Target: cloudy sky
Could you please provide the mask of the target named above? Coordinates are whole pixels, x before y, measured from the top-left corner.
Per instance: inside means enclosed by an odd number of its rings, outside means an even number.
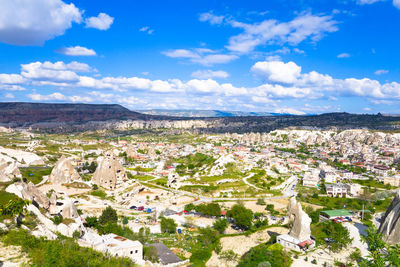
[[[355,113],[400,113],[400,0],[245,0],[205,0],[199,1],[177,0],[131,1],[123,0],[104,1],[78,0],[0,0],[0,101],[103,103],[119,103],[131,109],[212,109],[307,114],[344,111]]]

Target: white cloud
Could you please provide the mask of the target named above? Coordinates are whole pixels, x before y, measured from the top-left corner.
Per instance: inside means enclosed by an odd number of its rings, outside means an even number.
[[[277,108],[273,111],[276,113],[285,114],[302,115],[303,115],[307,114],[303,112],[293,108],[286,108],[282,107],[284,108]]]
[[[72,4],[67,4],[60,0],[16,0],[12,1],[2,0],[0,3],[1,16],[0,14],[0,42],[17,45],[41,45],[46,41],[58,36],[63,35],[67,29],[71,28],[73,22],[77,23],[81,23],[82,19],[82,12]]]
[[[100,14],[96,17],[92,17],[88,18],[85,20],[86,26],[88,28],[94,28],[100,30],[108,30],[110,27],[114,20],[114,18],[104,13],[98,13]]]
[[[192,73],[191,76],[195,78],[203,79],[216,78],[227,78],[229,77],[229,73],[219,70],[220,71],[204,70],[199,70],[197,71]]]
[[[384,1],[382,0],[356,0],[357,4],[361,5],[372,4],[380,1]]]
[[[5,98],[12,99],[16,97],[12,94],[10,93],[9,93],[8,93],[4,95]]]
[[[35,62],[21,65],[22,69],[21,73],[23,77],[28,79],[47,82],[57,82],[55,83],[65,82],[67,83],[79,81],[79,75],[75,72],[87,72],[91,71],[90,66],[84,63],[74,61],[67,64],[61,61],[53,63],[47,61],[45,62]]]
[[[379,75],[386,74],[390,71],[387,70],[381,69],[380,70],[376,70],[374,73],[374,74]]]
[[[205,48],[190,49],[192,50],[184,49],[178,49],[161,52],[165,55],[172,58],[180,58],[187,59],[191,62],[200,64],[206,66],[210,66],[216,64],[222,64],[230,62],[237,59],[238,57],[237,55],[227,54],[219,54],[215,51]]]
[[[66,96],[58,92],[56,92],[49,95],[33,94],[28,94],[27,96],[31,99],[35,101],[61,101],[80,102],[89,102],[93,101],[92,98],[88,97],[78,96],[77,95],[71,96]]]
[[[145,32],[150,35],[151,34],[154,32],[154,29],[150,29],[150,28],[149,26],[145,26],[139,29],[140,32]]]
[[[289,22],[281,22],[272,19],[263,21],[259,23],[249,24],[240,22],[233,20],[229,21],[232,27],[243,29],[243,33],[230,38],[227,48],[232,51],[242,53],[247,53],[253,51],[257,46],[269,44],[283,44],[287,43],[291,45],[296,45],[304,40],[309,39],[314,42],[320,40],[327,32],[334,32],[338,30],[336,24],[338,23],[330,16],[323,16],[313,15],[309,13],[305,13],[300,15]]]
[[[18,74],[0,74],[0,84],[21,84],[27,81],[26,80],[26,79],[20,75]]]
[[[371,108],[367,107],[363,108],[364,111],[371,111]]]
[[[264,61],[262,62],[258,62],[252,66],[251,71],[260,77],[265,78],[273,82],[291,83],[295,82],[300,75],[301,71],[301,67],[296,64],[292,62],[285,63],[280,61]]]
[[[396,8],[400,9],[400,0],[393,0],[393,4]]]
[[[217,16],[210,12],[208,12],[200,14],[199,19],[200,21],[205,22],[209,22],[211,24],[221,24],[224,20],[224,16]]]
[[[351,55],[347,53],[340,53],[342,54],[338,54],[337,57],[338,58],[349,58]]]
[[[66,47],[62,48],[57,51],[58,52],[65,55],[74,56],[95,56],[97,55],[95,51],[92,49],[91,49],[84,47],[79,46],[76,46],[72,47]]]

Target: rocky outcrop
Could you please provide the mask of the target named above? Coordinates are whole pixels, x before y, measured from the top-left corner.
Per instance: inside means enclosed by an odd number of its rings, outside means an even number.
[[[6,188],[6,192],[12,193],[23,199],[31,201],[39,206],[47,210],[49,209],[50,205],[50,201],[48,197],[43,193],[31,182],[27,184],[23,182],[19,182],[21,183],[16,183],[12,184]]]
[[[301,241],[308,240],[310,240],[311,232],[310,226],[312,221],[310,217],[303,211],[300,203],[296,201],[295,197],[290,198],[289,209],[289,217],[292,222],[292,226],[290,230],[289,235]]]
[[[382,222],[378,230],[379,233],[383,234],[385,240],[389,243],[394,245],[395,244],[399,244],[400,242],[400,190],[399,190],[396,195],[386,212],[383,218],[382,217]]]
[[[51,183],[55,184],[59,184],[70,183],[77,180],[80,180],[81,177],[79,175],[72,165],[72,164],[69,159],[68,159],[64,156],[62,156],[57,162],[50,175],[49,180]]]
[[[124,168],[123,167],[116,156],[112,153],[108,152],[105,156],[98,159],[98,166],[93,176],[93,182],[102,187],[111,190],[115,190],[117,186],[123,182],[128,180],[128,178]]]
[[[72,201],[73,200],[67,199],[69,200],[65,201],[64,206],[63,206],[61,214],[64,219],[67,218],[72,218],[74,219],[78,217],[79,216],[76,207]]]
[[[16,161],[7,162],[5,159],[0,159],[0,182],[6,182],[10,181],[14,178],[20,178],[22,177],[18,167]]]

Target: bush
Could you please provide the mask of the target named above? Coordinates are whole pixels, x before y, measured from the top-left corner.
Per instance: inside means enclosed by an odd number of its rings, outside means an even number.
[[[125,225],[129,223],[127,222],[129,222],[127,217],[123,217],[122,223]]]
[[[223,233],[226,229],[229,223],[228,222],[226,219],[220,219],[216,221],[215,221],[213,225],[214,229],[218,231],[219,233]]]
[[[235,224],[240,227],[244,229],[248,229],[252,226],[253,212],[249,209],[245,208],[244,206],[239,204],[235,204],[227,213],[227,216],[232,218],[235,220]]]
[[[27,254],[30,260],[29,264],[33,266],[84,266],[105,266],[114,267],[131,266],[134,264],[129,259],[125,258],[112,257],[105,255],[90,248],[81,247],[71,238],[60,237],[55,240],[47,240],[44,238],[37,238],[31,235],[25,230],[12,230],[2,237],[2,242],[7,246],[11,245],[20,246],[22,251]]]
[[[55,225],[59,225],[63,220],[63,217],[60,215],[56,215],[51,218],[50,219]]]
[[[86,220],[85,226],[87,227],[91,227],[96,228],[98,224],[98,220],[97,217],[93,216],[92,217],[88,217],[84,220]]]
[[[269,262],[270,266],[279,267],[288,267],[291,265],[292,261],[289,254],[283,248],[280,244],[276,243],[274,244],[262,244],[252,248],[244,254],[239,262],[238,267],[257,266],[262,263]]]
[[[72,237],[75,239],[76,239],[80,238],[81,234],[79,231],[75,230],[73,233]]]
[[[107,224],[108,223],[115,223],[118,221],[118,217],[116,211],[112,207],[108,206],[105,210],[103,210],[102,214],[99,218],[99,223],[103,225]]]
[[[168,218],[162,217],[161,220],[160,225],[161,223],[161,232],[166,233],[175,233],[176,231],[177,224],[175,222],[172,218]]]
[[[154,263],[158,262],[157,249],[153,246],[143,246],[143,256],[144,260],[147,260]]]
[[[259,198],[259,200],[258,198],[256,204],[259,205],[265,205],[265,202],[263,198]]]

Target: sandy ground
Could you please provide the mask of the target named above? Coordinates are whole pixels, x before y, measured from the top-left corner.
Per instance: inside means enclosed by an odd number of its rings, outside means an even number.
[[[4,267],[11,266],[19,266],[24,265],[28,266],[29,259],[28,259],[24,253],[22,253],[20,247],[16,246],[5,246],[1,241],[0,244],[0,266]]]
[[[249,236],[243,236],[227,237],[221,238],[222,251],[232,250],[233,251],[240,256],[241,256],[245,253],[251,248],[269,240],[270,237],[269,232],[272,232],[280,234],[284,234],[288,232],[288,229],[280,227],[274,227],[257,232]],[[226,266],[235,266],[238,262],[227,262],[219,258],[217,254],[214,251],[212,255],[206,265],[207,266],[219,266],[217,267]]]

